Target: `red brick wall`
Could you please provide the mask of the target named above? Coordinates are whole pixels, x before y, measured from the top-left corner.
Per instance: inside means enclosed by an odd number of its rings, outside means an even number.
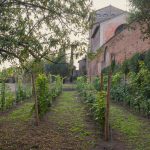
[[[107,49],[110,54],[112,53],[115,55],[115,59],[117,63],[122,63],[127,57],[127,59],[131,57],[137,52],[142,52],[146,51],[150,49],[150,39],[144,40],[143,42],[143,36],[141,32],[140,31],[140,26],[137,24],[134,23],[130,26],[135,28],[134,30],[130,28],[128,28],[123,31],[117,35],[113,37],[105,44],[101,47],[101,54],[98,54],[96,58],[94,60],[90,61],[88,69],[88,73],[94,76],[95,75],[99,74],[97,69],[98,63],[103,61],[104,50],[107,46]]]

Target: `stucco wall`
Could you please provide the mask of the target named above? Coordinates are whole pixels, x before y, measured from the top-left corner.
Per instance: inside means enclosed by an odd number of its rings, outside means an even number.
[[[137,52],[141,52],[141,53],[150,49],[150,39],[144,40],[143,42],[143,36],[140,30],[140,26],[138,24],[134,23],[130,25],[130,28],[125,29],[125,30],[113,37],[105,44],[101,47],[101,51],[98,55],[97,53],[97,57],[88,63],[88,75],[90,75],[94,76],[100,74],[101,69],[98,69],[98,67],[102,68],[102,64],[104,67],[107,62],[111,60],[106,60],[106,62],[104,62],[104,54],[106,47],[107,49],[107,53],[111,55],[112,53],[115,57],[115,59],[117,63],[122,63],[127,57],[127,59],[131,57]],[[100,64],[101,64],[101,66],[97,65]]]
[[[93,52],[97,52],[96,51],[100,46],[100,41],[99,43],[100,39],[100,29],[99,25],[100,27],[99,23],[95,25],[92,30],[91,41],[91,47]],[[97,32],[93,38],[92,37],[93,34],[95,29],[97,28],[95,27],[99,27]]]
[[[101,46],[105,43],[112,37],[114,36],[115,32],[115,31],[119,25],[120,26],[121,24],[125,24],[127,22],[126,19],[127,15],[126,17],[127,14],[125,13],[116,17],[106,21],[102,23],[101,22],[100,35],[100,46]]]

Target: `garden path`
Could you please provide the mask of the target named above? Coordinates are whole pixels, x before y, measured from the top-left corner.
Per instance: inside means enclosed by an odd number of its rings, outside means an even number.
[[[120,139],[120,135],[114,132],[114,136],[112,141],[108,143],[102,140],[98,126],[92,118],[85,104],[82,103],[72,85],[65,85],[63,93],[60,96],[54,103],[50,110],[47,114],[45,118],[41,121],[39,126],[35,126],[33,117],[31,115],[31,109],[33,105],[33,102],[28,102],[24,104],[15,110],[4,116],[0,116],[0,150],[105,150],[126,150],[124,143]]]

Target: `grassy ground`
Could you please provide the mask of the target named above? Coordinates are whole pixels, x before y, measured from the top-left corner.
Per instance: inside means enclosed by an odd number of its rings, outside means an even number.
[[[69,138],[68,140],[74,145],[72,149],[81,149],[86,150],[91,148],[88,147],[92,147],[92,148],[96,145],[96,141],[97,142],[95,138],[98,136],[97,133],[92,133],[94,132],[91,126],[89,127],[88,125],[90,124],[86,124],[89,122],[85,122],[85,115],[86,117],[85,107],[78,101],[77,94],[73,91],[69,92],[64,92],[59,98],[59,103],[57,103],[57,107],[53,107],[51,111],[51,113],[48,118],[52,122],[58,127],[60,131],[66,134],[68,134]],[[70,138],[71,140],[71,141],[69,140]],[[74,141],[73,143],[71,142]]]
[[[34,119],[32,114],[31,116],[31,110],[33,106],[33,102],[28,102],[24,103],[12,111],[1,116],[0,117],[0,150],[101,150],[105,149],[110,150],[130,150],[128,149],[136,150],[149,150],[150,144],[150,123],[146,120],[141,119],[132,114],[121,107],[114,105],[111,106],[111,124],[113,129],[112,134],[112,141],[108,143],[103,141],[100,136],[100,131],[91,116],[85,104],[82,103],[77,94],[76,91],[64,91],[60,97],[54,102],[50,110],[45,117],[41,121],[39,126],[34,126]],[[65,88],[72,88],[72,85],[65,85],[64,89]],[[128,148],[126,147],[125,143],[128,143]]]
[[[129,149],[140,150],[150,150],[150,122],[147,121],[149,120],[145,120],[134,115],[126,110],[122,107],[116,106],[117,105],[112,105],[111,108],[111,120],[112,128],[119,131],[120,132],[124,135],[124,140],[128,142]]]
[[[63,84],[63,88],[75,88],[77,86],[74,84]]]
[[[105,145],[100,138],[100,133],[98,129],[93,122],[93,120],[87,116],[87,112],[85,108],[85,105],[81,103],[77,97],[77,93],[74,91],[65,91],[54,103],[52,107],[45,117],[41,121],[39,126],[35,126],[34,123],[33,115],[31,115],[31,111],[33,104],[32,102],[25,103],[21,106],[7,114],[2,115],[0,118],[0,150],[98,150],[105,146]]]
[[[33,103],[34,102],[29,102],[25,103],[20,107],[10,113],[6,116],[0,116],[0,120],[1,122],[4,121],[27,121],[31,118],[32,114],[31,109],[32,111]]]

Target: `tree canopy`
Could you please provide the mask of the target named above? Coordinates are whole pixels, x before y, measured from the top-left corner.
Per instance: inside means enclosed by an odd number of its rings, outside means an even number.
[[[150,38],[150,1],[148,0],[129,0],[132,7],[131,16],[130,14],[130,19],[131,21],[135,21],[139,23],[140,23],[141,27],[141,31],[144,33],[145,37],[146,38]]]
[[[65,50],[60,50],[57,56],[55,56],[52,58],[50,58],[54,61],[52,62],[58,62],[56,63],[45,63],[45,67],[44,68],[46,73],[50,73],[54,75],[59,75],[63,77],[66,77],[70,75],[70,65],[71,64],[67,63],[66,53],[65,55]]]
[[[87,28],[87,20],[91,3],[90,0],[30,0],[2,0],[0,3],[0,60],[2,61],[16,58],[23,62],[28,58],[33,57],[39,60],[48,55],[53,55],[63,48],[67,48],[71,47],[72,43],[76,43],[77,46],[84,42],[81,39],[77,38],[74,40],[72,40],[71,36],[77,36],[85,33]]]

